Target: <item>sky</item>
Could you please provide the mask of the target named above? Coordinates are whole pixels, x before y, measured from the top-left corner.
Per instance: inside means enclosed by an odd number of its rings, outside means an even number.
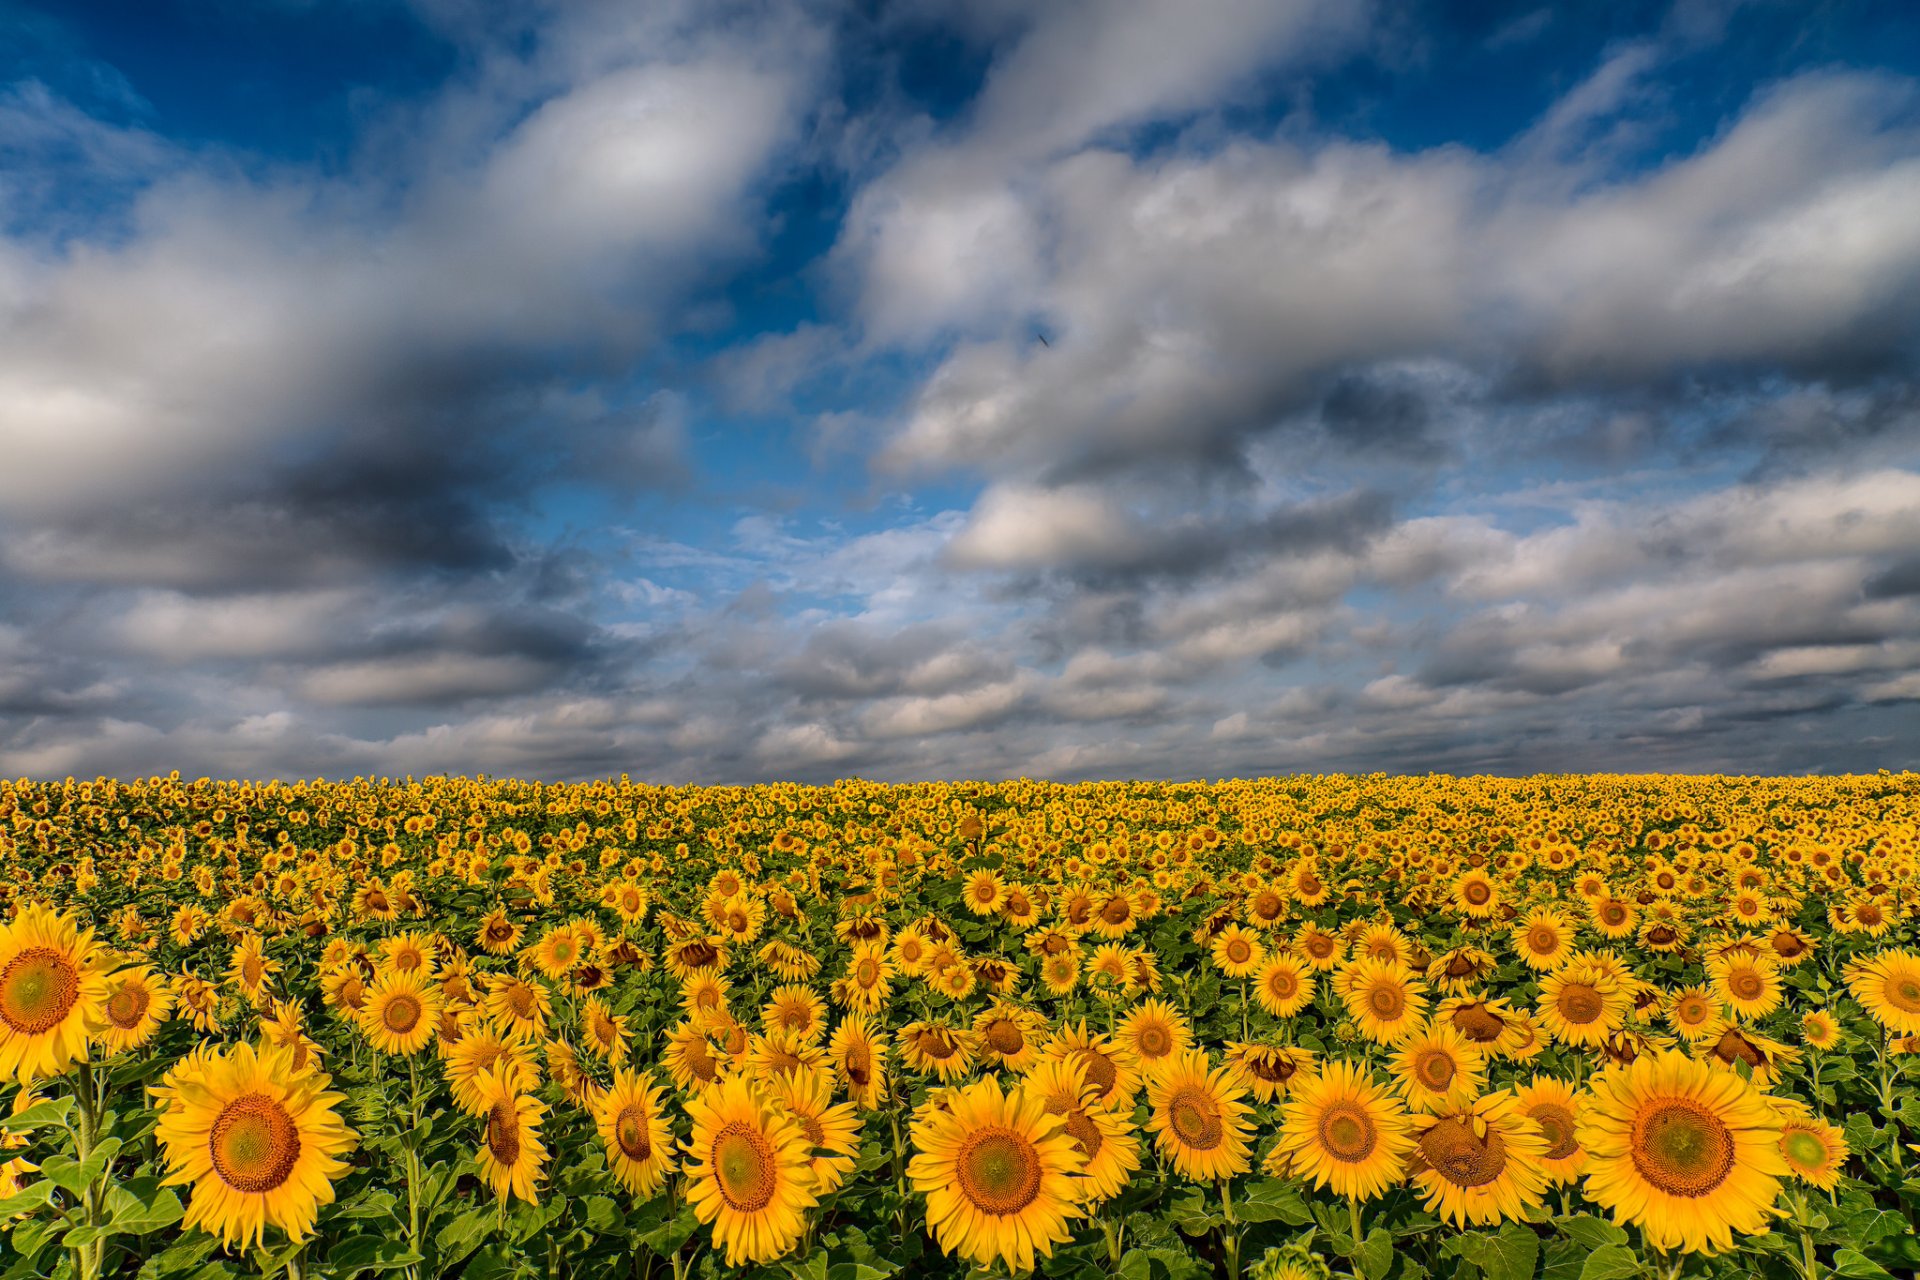
[[[644,5],[586,0],[0,0],[0,776],[328,778],[469,774],[686,783],[948,778],[1193,778],[1305,772],[1863,772],[1920,767],[1920,18],[1906,0],[1543,4],[1428,0],[662,0]]]

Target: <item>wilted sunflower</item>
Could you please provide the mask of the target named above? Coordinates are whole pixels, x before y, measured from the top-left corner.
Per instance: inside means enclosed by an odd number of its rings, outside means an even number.
[[[198,1052],[177,1063],[154,1092],[159,1113],[155,1131],[168,1171],[163,1184],[193,1186],[182,1225],[204,1229],[230,1245],[260,1244],[266,1225],[276,1226],[294,1241],[311,1233],[318,1207],[334,1200],[333,1183],[348,1167],[339,1157],[352,1150],[357,1136],[345,1126],[335,1106],[345,1097],[328,1091],[329,1077],[317,1071],[296,1072],[286,1050],[259,1052],[243,1042],[221,1051]]]
[[[1906,950],[1887,950],[1870,957],[1859,957],[1846,966],[1846,981],[1856,1000],[1889,1032],[1901,1035],[1920,1034],[1920,957]],[[4,1063],[4,1052],[0,1049],[0,1063]]]
[[[967,1074],[974,1060],[974,1037],[970,1031],[953,1027],[939,1020],[913,1022],[902,1028],[895,1036],[902,1060],[908,1069],[918,1073],[935,1075],[942,1083],[949,1083]]]
[[[110,960],[95,941],[93,929],[82,929],[76,919],[29,902],[9,923],[0,923],[0,1080],[26,1082],[63,1072],[69,1064],[86,1056],[90,1040],[104,1024]]]
[[[538,1203],[537,1184],[549,1155],[540,1135],[540,1123],[547,1110],[546,1104],[521,1087],[522,1078],[510,1063],[500,1062],[478,1074],[473,1085],[481,1107],[477,1112],[483,1119],[482,1139],[476,1157],[481,1176],[499,1198],[517,1197],[531,1203]]]
[[[104,1024],[99,1033],[100,1042],[110,1054],[123,1052],[147,1044],[169,1017],[175,1002],[174,994],[165,980],[145,965],[119,970],[108,979],[106,998],[102,1007]]]
[[[1226,1180],[1250,1169],[1250,1141],[1253,1132],[1252,1109],[1241,1101],[1247,1091],[1234,1072],[1224,1067],[1213,1067],[1202,1050],[1188,1049],[1176,1053],[1148,1082],[1149,1131],[1155,1135],[1156,1145],[1181,1175],[1195,1181]]]
[[[613,1083],[595,1109],[596,1126],[605,1149],[608,1166],[618,1181],[639,1199],[650,1198],[660,1190],[675,1167],[674,1142],[671,1127],[661,1101],[665,1091],[650,1073],[636,1073],[623,1069],[616,1071]]]
[[[733,1076],[711,1084],[687,1105],[693,1131],[685,1145],[687,1197],[701,1223],[710,1225],[716,1250],[724,1249],[728,1266],[768,1262],[788,1251],[800,1238],[805,1226],[804,1211],[815,1205],[807,1141],[801,1125],[766,1099],[745,1077]]]
[[[1768,1097],[1736,1074],[1718,1073],[1676,1051],[1641,1058],[1629,1066],[1610,1066],[1595,1077],[1579,1116],[1578,1141],[1589,1155],[1584,1191],[1588,1199],[1613,1212],[1615,1221],[1639,1225],[1648,1243],[1656,1249],[1717,1252],[1732,1247],[1735,1238],[1767,1233],[1771,1210],[1788,1167],[1779,1150],[1780,1120]]]
[[[911,1140],[915,1153],[906,1170],[914,1188],[927,1198],[927,1221],[945,1254],[956,1253],[984,1267],[1000,1260],[1016,1272],[1032,1269],[1036,1256],[1051,1257],[1055,1246],[1071,1239],[1068,1221],[1082,1216],[1084,1155],[1058,1116],[1049,1115],[1044,1099],[1019,1089],[1004,1095],[997,1080],[990,1077],[949,1093],[944,1110],[931,1110],[913,1124]]]
[[[1417,1137],[1408,1161],[1414,1187],[1424,1196],[1426,1207],[1459,1228],[1524,1218],[1527,1208],[1540,1205],[1548,1182],[1542,1161],[1548,1146],[1539,1126],[1519,1107],[1510,1091],[1481,1096],[1465,1107],[1438,1115],[1417,1116],[1412,1120]]]
[[[1287,1094],[1294,1082],[1313,1070],[1317,1055],[1310,1049],[1237,1042],[1229,1045],[1225,1058],[1226,1066],[1238,1075],[1257,1101],[1265,1103]]]
[[[1410,1121],[1401,1101],[1371,1079],[1363,1063],[1330,1060],[1310,1079],[1296,1083],[1285,1107],[1276,1152],[1296,1174],[1340,1197],[1360,1201],[1374,1199],[1400,1180],[1405,1157],[1413,1145]]]

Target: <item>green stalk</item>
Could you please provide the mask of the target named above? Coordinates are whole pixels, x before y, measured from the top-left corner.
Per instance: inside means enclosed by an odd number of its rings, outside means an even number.
[[[1227,1280],[1238,1280],[1240,1273],[1240,1249],[1241,1243],[1239,1226],[1234,1215],[1230,1192],[1230,1180],[1222,1179],[1219,1183],[1225,1226],[1223,1230],[1223,1240],[1227,1257]]]

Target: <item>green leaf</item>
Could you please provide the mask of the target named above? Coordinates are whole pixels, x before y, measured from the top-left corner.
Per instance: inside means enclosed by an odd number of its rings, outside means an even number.
[[[420,1256],[411,1250],[404,1241],[373,1235],[351,1237],[336,1244],[329,1250],[326,1261],[328,1268],[339,1280],[368,1271],[381,1272],[397,1269],[420,1262]]]
[[[1281,1221],[1290,1226],[1302,1226],[1313,1221],[1312,1212],[1294,1185],[1279,1179],[1266,1179],[1252,1184],[1247,1188],[1245,1200],[1235,1205],[1236,1216],[1247,1223]]]
[[[1610,1244],[1627,1244],[1629,1237],[1625,1230],[1602,1218],[1587,1214],[1554,1218],[1554,1225],[1570,1239],[1587,1251],[1594,1251]]]
[[[74,1102],[71,1096],[40,1101],[13,1115],[0,1115],[0,1131],[17,1134],[52,1125],[65,1124]]]
[[[828,1280],[828,1269],[827,1260],[824,1254],[816,1250],[799,1259],[786,1260],[783,1265],[785,1271],[796,1280]]]
[[[439,1230],[434,1239],[439,1254],[438,1265],[445,1268],[462,1261],[483,1243],[495,1227],[497,1215],[491,1204],[474,1208],[456,1217]]]
[[[604,1196],[587,1196],[581,1202],[584,1209],[583,1219],[587,1229],[597,1235],[607,1235],[622,1231],[626,1220],[613,1200]]]
[[[1353,1258],[1357,1270],[1370,1280],[1382,1280],[1391,1268],[1394,1257],[1393,1236],[1387,1229],[1377,1227],[1369,1232]]]
[[[0,1200],[0,1222],[18,1215],[29,1214],[52,1203],[54,1186],[46,1181],[36,1181],[14,1195]]]
[[[206,1232],[196,1231],[182,1236],[164,1250],[147,1259],[139,1271],[140,1280],[167,1280],[171,1277],[182,1276],[191,1269],[197,1268],[219,1244],[218,1238]]]
[[[1588,1258],[1580,1273],[1580,1280],[1612,1280],[1639,1275],[1643,1270],[1637,1255],[1632,1248],[1622,1244],[1609,1244],[1593,1252]]]
[[[1832,1265],[1832,1271],[1837,1276],[1858,1278],[1862,1280],[1878,1280],[1882,1277],[1889,1277],[1893,1274],[1856,1250],[1844,1247],[1837,1250]]]
[[[177,1195],[171,1190],[158,1190],[149,1198],[143,1198],[123,1186],[109,1189],[106,1206],[110,1216],[108,1224],[114,1234],[149,1234],[172,1226],[182,1219],[184,1212]]]

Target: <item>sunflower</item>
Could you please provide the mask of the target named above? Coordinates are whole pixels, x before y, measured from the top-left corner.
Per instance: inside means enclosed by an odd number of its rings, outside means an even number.
[[[478,1086],[479,1076],[501,1064],[508,1064],[518,1090],[530,1091],[539,1084],[539,1071],[523,1042],[502,1037],[491,1031],[483,1030],[464,1035],[459,1041],[446,1048],[444,1056],[444,1071],[456,1105],[468,1114],[479,1115],[484,1114],[487,1104]]]
[[[724,1246],[728,1266],[768,1262],[788,1251],[801,1237],[805,1224],[804,1211],[816,1204],[807,1138],[799,1123],[768,1101],[745,1077],[733,1076],[711,1084],[687,1105],[693,1131],[685,1145],[687,1196],[700,1222],[710,1225],[716,1250]]]
[[[1144,1075],[1151,1079],[1164,1067],[1171,1068],[1180,1054],[1193,1044],[1192,1028],[1183,1016],[1164,1000],[1149,999],[1135,1006],[1116,1026],[1114,1036],[1118,1043],[1134,1057]]]
[[[1307,923],[1294,935],[1291,949],[1313,969],[1324,972],[1334,969],[1342,959],[1343,943],[1339,936],[1313,923]]]
[[[1405,1158],[1413,1145],[1410,1121],[1402,1103],[1371,1079],[1363,1063],[1330,1060],[1314,1077],[1297,1083],[1284,1109],[1279,1141],[1269,1161],[1282,1160],[1293,1172],[1340,1197],[1360,1201],[1376,1198],[1399,1181]]]
[[[0,1081],[30,1082],[40,1077],[61,1074],[69,1064],[87,1056],[89,1042],[107,1020],[104,1008],[109,995],[108,956],[95,942],[92,928],[82,929],[76,919],[29,902],[11,922],[0,924]]]
[[[1690,1041],[1695,1041],[1709,1034],[1715,1023],[1723,1017],[1725,1011],[1711,989],[1703,985],[1692,985],[1673,992],[1666,1005],[1664,1016],[1668,1025],[1676,1034]]]
[[[1225,1056],[1225,1064],[1238,1075],[1257,1101],[1264,1103],[1286,1094],[1296,1079],[1303,1078],[1302,1074],[1312,1070],[1317,1055],[1309,1049],[1252,1043],[1235,1043],[1230,1045]]]
[[[1546,1143],[1541,1159],[1542,1168],[1549,1181],[1557,1185],[1575,1181],[1586,1166],[1586,1154],[1579,1144],[1577,1130],[1579,1099],[1564,1081],[1549,1076],[1535,1075],[1525,1087],[1515,1090],[1518,1107],[1539,1126]]]
[[[39,1171],[39,1165],[23,1156],[0,1158],[0,1200],[10,1199],[22,1190],[24,1176]],[[31,1107],[45,1100],[33,1085],[17,1089],[9,1113],[16,1118]],[[31,1141],[25,1133],[2,1132],[0,1136],[0,1154],[29,1147]],[[0,1216],[0,1230],[4,1230],[10,1220]]]
[[[405,1056],[417,1053],[434,1039],[442,1005],[442,997],[437,985],[415,974],[391,972],[376,981],[368,991],[365,1003],[357,1018],[359,1026],[375,1049],[385,1053]]]
[[[1822,1190],[1832,1190],[1836,1185],[1841,1169],[1850,1156],[1850,1147],[1843,1131],[1816,1115],[1803,1104],[1779,1098],[1775,1103],[1782,1129],[1778,1149],[1792,1175]]]
[[[1803,1042],[1810,1048],[1824,1051],[1835,1047],[1841,1042],[1842,1032],[1839,1024],[1830,1012],[1824,1009],[1813,1009],[1803,1014],[1798,1022]]]
[[[1577,1137],[1589,1160],[1583,1188],[1587,1198],[1612,1212],[1616,1223],[1634,1222],[1654,1249],[1716,1252],[1731,1248],[1736,1238],[1764,1234],[1788,1166],[1779,1149],[1782,1125],[1769,1097],[1736,1074],[1715,1072],[1675,1050],[1604,1069],[1593,1081],[1579,1117]]]
[[[1090,1030],[1083,1018],[1076,1023],[1064,1024],[1057,1029],[1042,1051],[1042,1060],[1068,1059],[1079,1064],[1090,1084],[1097,1090],[1097,1099],[1102,1106],[1121,1114],[1131,1111],[1141,1083],[1138,1066],[1131,1053],[1102,1034]]]
[[[1340,972],[1344,1004],[1366,1038],[1380,1044],[1392,1044],[1412,1033],[1421,1025],[1427,1005],[1424,986],[1403,962],[1363,958]]]
[[[438,967],[433,936],[423,930],[408,930],[383,939],[378,944],[381,969],[421,974],[424,978],[437,976]]]
[[[1181,1175],[1195,1181],[1228,1179],[1250,1169],[1250,1139],[1253,1133],[1252,1108],[1240,1100],[1248,1093],[1233,1071],[1224,1067],[1212,1067],[1204,1051],[1189,1048],[1173,1055],[1148,1084],[1149,1131],[1155,1135],[1156,1145]]]
[[[1032,1010],[997,1000],[993,1005],[979,1014],[973,1024],[976,1045],[983,1062],[1023,1074],[1037,1061],[1047,1023],[1043,1016]]]
[[[955,1028],[941,1021],[913,1021],[895,1035],[902,1059],[908,1069],[917,1073],[935,1075],[943,1083],[949,1083],[967,1074],[974,1062],[974,1037],[971,1031]]]
[[[1484,1055],[1447,1022],[1433,1022],[1398,1044],[1389,1066],[1409,1107],[1418,1112],[1445,1114],[1467,1107],[1478,1094],[1485,1081]]]
[[[475,1157],[482,1178],[501,1200],[514,1195],[530,1203],[538,1203],[537,1184],[549,1156],[540,1136],[540,1123],[547,1110],[546,1104],[521,1087],[521,1077],[504,1061],[482,1071],[473,1082],[481,1107],[476,1113],[484,1117],[482,1140]]]
[[[835,1003],[856,1013],[875,1014],[884,1007],[891,993],[891,978],[895,968],[886,957],[885,948],[875,945],[864,945],[854,949],[843,977],[835,980],[830,989]]]
[[[717,1053],[706,1023],[702,1021],[683,1020],[668,1032],[661,1059],[676,1087],[684,1092],[704,1089],[730,1071],[732,1065],[725,1055]]]
[[[1265,952],[1258,935],[1237,923],[1231,923],[1213,938],[1210,953],[1214,963],[1227,978],[1242,979],[1251,976],[1261,965],[1265,958]]]
[[[1574,929],[1559,911],[1545,906],[1534,908],[1516,922],[1510,934],[1517,955],[1529,967],[1537,971],[1552,971],[1569,955]]]
[[[490,955],[503,956],[511,954],[519,945],[524,933],[523,927],[509,918],[503,908],[496,907],[481,923],[475,935],[475,943]]]
[[[1528,1207],[1540,1205],[1548,1183],[1542,1160],[1549,1146],[1539,1126],[1520,1108],[1510,1090],[1481,1096],[1458,1110],[1412,1119],[1418,1136],[1408,1160],[1414,1188],[1424,1196],[1426,1207],[1459,1228],[1523,1218]]]
[[[550,993],[544,985],[509,974],[495,974],[491,979],[484,1005],[486,1015],[491,1025],[505,1036],[536,1040],[543,1035],[552,1009]]]
[[[1071,994],[1078,984],[1081,976],[1080,960],[1076,954],[1070,951],[1044,956],[1041,967],[1042,984],[1050,996],[1061,997]]]
[[[1738,1019],[1761,1019],[1781,1006],[1783,989],[1777,966],[1770,958],[1740,954],[1715,956],[1708,965],[1708,971],[1715,993]]]
[[[613,1083],[595,1108],[595,1118],[610,1172],[635,1196],[646,1200],[660,1191],[675,1165],[674,1143],[670,1122],[661,1104],[664,1088],[656,1084],[652,1073],[634,1073],[623,1068],[616,1071]]]
[[[784,1032],[812,1044],[825,1036],[826,1029],[826,1009],[824,1001],[811,987],[798,984],[788,984],[774,988],[761,1012],[763,1028],[767,1033]]]
[[[1071,1239],[1069,1221],[1083,1216],[1085,1158],[1059,1117],[1049,1115],[1044,1098],[1019,1089],[1004,1095],[996,1079],[988,1078],[949,1093],[944,1110],[931,1110],[913,1124],[911,1140],[915,1153],[906,1170],[914,1188],[927,1198],[927,1220],[945,1254],[957,1253],[984,1268],[1002,1260],[1015,1272],[1032,1269],[1037,1256],[1050,1257],[1055,1246]]]
[[[171,1014],[176,999],[170,986],[146,965],[120,970],[108,979],[106,1000],[103,1006],[105,1024],[99,1033],[99,1040],[109,1054],[120,1053],[147,1044]]]
[[[1451,886],[1450,897],[1457,911],[1471,919],[1486,920],[1499,908],[1501,900],[1498,885],[1481,869],[1472,869],[1458,877]]]
[[[1920,1034],[1920,957],[1906,950],[1890,950],[1853,960],[1846,966],[1846,980],[1855,999],[1889,1032],[1901,1035]],[[4,1045],[0,1045],[0,1073],[4,1072]]]
[[[1086,1163],[1081,1175],[1085,1182],[1089,1205],[1111,1198],[1125,1188],[1132,1173],[1140,1167],[1139,1140],[1126,1120],[1099,1104],[1095,1088],[1087,1082],[1081,1064],[1065,1060],[1053,1060],[1038,1065],[1021,1084],[1026,1094],[1043,1098],[1048,1114],[1061,1117]]]
[[[974,870],[967,878],[962,891],[962,898],[971,913],[978,915],[991,915],[997,912],[1006,891],[1006,884],[999,874],[989,869]]]
[[[854,1102],[832,1103],[832,1075],[818,1070],[775,1078],[768,1091],[772,1101],[786,1111],[800,1125],[812,1155],[808,1166],[815,1197],[829,1196],[843,1184],[859,1148],[860,1122]]]
[[[311,1233],[319,1206],[334,1200],[333,1181],[347,1171],[340,1157],[352,1149],[358,1137],[343,1122],[337,1109],[345,1096],[328,1091],[329,1077],[317,1071],[295,1072],[290,1054],[282,1049],[263,1052],[242,1042],[224,1050],[195,1052],[170,1070],[154,1093],[159,1114],[155,1131],[168,1171],[163,1184],[193,1186],[183,1225],[205,1229],[231,1246],[259,1244],[269,1223],[295,1241]]]
[[[1295,1016],[1315,998],[1317,984],[1301,960],[1285,953],[1274,952],[1254,974],[1254,995],[1261,1008],[1276,1019]]]
[[[887,1095],[886,1052],[884,1041],[876,1035],[870,1022],[865,1017],[851,1016],[843,1021],[830,1038],[827,1055],[833,1071],[850,1100],[867,1110],[875,1110]]]
[[[1553,1039],[1577,1047],[1591,1047],[1600,1045],[1608,1034],[1623,1025],[1632,1002],[1626,986],[1594,964],[1571,964],[1542,981],[1537,1014]]]
[[[776,1031],[769,1034],[752,1036],[749,1040],[746,1061],[749,1073],[764,1086],[770,1086],[778,1079],[796,1074],[810,1074],[828,1069],[825,1051],[790,1032]]]
[[[1731,1072],[1745,1071],[1755,1084],[1763,1088],[1769,1087],[1779,1076],[1782,1068],[1798,1060],[1801,1055],[1798,1050],[1762,1034],[1750,1027],[1736,1024],[1726,1019],[1717,1019],[1697,1044],[1696,1053],[1710,1067]]]
[[[628,1046],[628,1018],[624,1015],[615,1015],[598,995],[588,997],[581,1008],[580,1021],[583,1040],[590,1051],[607,1062],[617,1065],[624,1060]]]

